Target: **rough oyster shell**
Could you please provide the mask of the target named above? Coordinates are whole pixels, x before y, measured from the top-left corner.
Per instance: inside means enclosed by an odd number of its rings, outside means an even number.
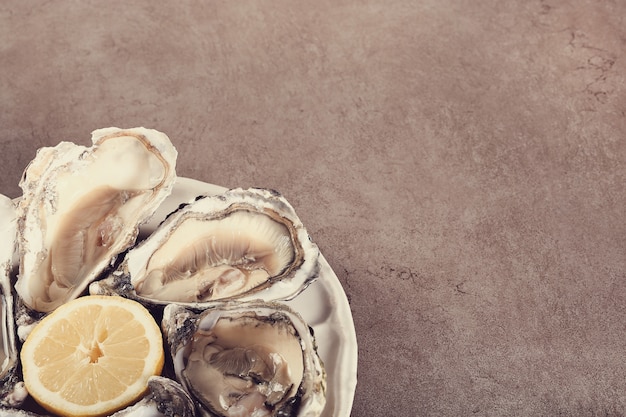
[[[92,284],[89,291],[93,294],[116,294],[135,299],[146,304],[159,304],[178,303],[199,309],[211,302],[233,299],[241,300],[262,299],[266,301],[291,299],[300,293],[319,275],[319,249],[310,239],[307,232],[292,206],[276,191],[256,188],[244,189],[238,188],[213,196],[201,196],[170,214],[146,240],[128,252],[116,271],[110,277]]]
[[[180,305],[172,304],[165,307],[162,325],[170,350],[176,377],[183,386],[198,402],[200,411],[206,416],[216,417],[236,415],[262,417],[278,416],[287,417],[314,417],[320,415],[325,405],[326,374],[318,354],[312,330],[298,314],[285,305],[277,303],[251,302],[229,302],[218,304],[198,314]]]
[[[17,350],[14,314],[14,306],[10,274],[12,269],[12,259],[15,251],[17,223],[14,203],[7,197],[0,194],[0,238],[3,242],[0,246],[0,267],[1,271],[0,280],[0,372],[0,405],[4,406],[15,407],[19,406],[28,395],[18,371],[19,363],[19,355]]]
[[[6,407],[0,406],[0,417],[52,417],[47,414],[38,414],[34,412],[20,409],[16,408]]]
[[[159,376],[153,376],[148,381],[148,386],[149,392],[143,399],[136,403],[111,415],[111,417],[195,417],[195,406],[192,400],[180,384],[171,379]]]
[[[148,220],[162,201],[168,196],[174,183],[177,152],[166,135],[158,131],[142,128],[128,129],[109,128],[93,131],[92,136],[93,146],[88,148],[64,141],[53,147],[40,149],[36,157],[28,166],[20,183],[23,193],[18,207],[20,264],[19,278],[15,287],[22,302],[30,311],[48,313],[63,303],[76,297],[114,261],[116,256],[135,242],[139,225]],[[21,318],[20,324],[28,324],[28,319]]]

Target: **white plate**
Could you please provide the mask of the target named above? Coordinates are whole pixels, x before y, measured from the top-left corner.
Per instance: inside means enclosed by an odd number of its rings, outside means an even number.
[[[323,256],[321,256],[321,270],[319,278],[297,297],[287,303],[302,315],[304,319],[314,330],[320,356],[324,363],[327,374],[327,402],[322,417],[349,417],[351,411],[357,379],[357,341],[351,311],[344,291],[337,277]],[[179,177],[171,194],[162,204],[151,221],[142,228],[142,234],[149,234],[166,215],[175,209],[182,203],[188,202],[200,194],[218,194],[224,192],[226,188],[186,178]]]

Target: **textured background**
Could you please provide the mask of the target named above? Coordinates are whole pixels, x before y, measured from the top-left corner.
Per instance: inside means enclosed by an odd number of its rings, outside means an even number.
[[[179,149],[179,175],[226,186],[275,187],[291,201],[341,281],[350,300],[359,342],[359,377],[352,416],[586,416],[626,414],[626,191],[626,1],[369,0],[303,1],[75,1],[29,2],[6,0],[0,3],[0,192],[16,198],[20,175],[37,148],[68,139],[86,145],[94,128],[147,126],[166,132]]]

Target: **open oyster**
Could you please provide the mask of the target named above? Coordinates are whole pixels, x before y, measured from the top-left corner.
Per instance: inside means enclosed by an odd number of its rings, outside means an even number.
[[[294,297],[316,278],[319,272],[319,249],[311,240],[292,206],[277,191],[255,188],[246,190],[239,188],[214,196],[201,196],[170,214],[146,240],[128,252],[116,271],[109,277],[94,283],[89,287],[92,294],[117,294],[150,304],[177,303],[195,307],[220,300],[239,299],[283,300]]]
[[[172,304],[165,307],[162,325],[171,353],[176,376],[183,386],[197,401],[203,415],[214,417],[230,416],[267,417],[276,416],[289,417],[320,416],[325,404],[326,375],[317,351],[312,331],[299,315],[286,306],[278,303],[248,302],[241,303],[231,302],[219,304],[201,313],[195,313],[180,305]]]
[[[14,316],[14,307],[10,275],[12,268],[12,260],[15,250],[17,224],[14,203],[7,197],[0,194],[0,238],[2,242],[0,246],[0,347],[0,405],[12,407],[18,407],[28,395],[18,372],[19,355],[17,349]]]
[[[195,417],[195,406],[192,400],[187,393],[179,383],[171,379],[159,376],[153,376],[148,381],[148,386],[149,392],[143,399],[136,403],[111,415],[111,417]]]
[[[93,146],[88,148],[68,142],[61,142],[56,147],[41,148],[26,170],[20,184],[23,194],[18,207],[20,264],[19,278],[15,287],[20,299],[30,310],[45,313],[76,297],[115,260],[116,256],[135,242],[139,225],[148,220],[159,205],[169,194],[176,178],[175,169],[177,152],[166,135],[158,131],[140,128],[126,130],[108,128],[94,131],[92,135]]]

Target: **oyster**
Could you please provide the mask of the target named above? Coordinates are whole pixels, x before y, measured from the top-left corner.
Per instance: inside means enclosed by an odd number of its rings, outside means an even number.
[[[203,415],[212,417],[233,416],[246,416],[263,417],[278,416],[287,417],[320,416],[325,404],[326,374],[317,352],[312,330],[299,315],[286,306],[278,303],[234,302],[220,303],[198,314],[175,303],[165,307],[162,325],[170,350],[176,376],[186,390],[197,400]]]
[[[23,304],[31,311],[47,313],[64,303],[76,297],[113,262],[119,254],[135,242],[139,225],[148,220],[159,205],[170,193],[176,177],[175,170],[177,152],[166,135],[160,132],[143,128],[128,129],[109,128],[93,131],[92,136],[93,146],[88,148],[69,142],[61,142],[56,147],[41,148],[26,170],[20,184],[24,194],[18,206],[20,266],[19,276],[15,288]]]
[[[0,321],[1,325],[0,334],[0,384],[0,405],[4,406],[15,407],[19,406],[28,395],[18,371],[19,357],[17,350],[14,316],[14,307],[10,274],[13,266],[12,261],[15,250],[17,225],[15,208],[12,200],[0,194],[0,234],[2,241],[0,248],[0,267],[1,271],[0,282]]]
[[[171,379],[159,376],[153,376],[148,381],[148,385],[149,393],[141,400],[133,405],[119,411],[111,415],[111,417],[195,417],[195,406],[192,400],[180,384]]]
[[[0,406],[0,417],[49,417],[48,413],[44,415],[42,414],[38,414],[32,411],[15,408],[7,407]]]
[[[304,226],[287,200],[276,191],[256,188],[248,189],[231,189],[221,195],[201,196],[170,214],[146,240],[128,252],[116,271],[111,276],[90,285],[91,294],[117,294],[149,304],[177,303],[197,307],[220,300],[239,299],[285,300],[300,294],[319,274],[319,249],[310,239]]]

